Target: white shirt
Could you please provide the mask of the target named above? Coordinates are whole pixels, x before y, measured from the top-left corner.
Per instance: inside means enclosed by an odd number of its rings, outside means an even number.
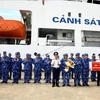
[[[51,63],[51,66],[53,64],[55,65],[51,67],[57,68],[61,67],[57,64],[61,64],[60,60],[58,59],[53,59]]]

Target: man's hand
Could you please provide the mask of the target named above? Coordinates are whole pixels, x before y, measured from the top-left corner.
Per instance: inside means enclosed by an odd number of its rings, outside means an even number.
[[[2,62],[4,62],[4,59],[2,57]]]
[[[26,59],[26,62],[28,62],[28,59]]]
[[[14,61],[16,62],[17,60],[15,57]]]

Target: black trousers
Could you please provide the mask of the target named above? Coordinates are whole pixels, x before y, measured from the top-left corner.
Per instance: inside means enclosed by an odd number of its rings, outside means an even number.
[[[53,78],[52,83],[55,87],[55,85],[58,86],[59,84],[59,80],[60,72],[60,68],[53,68]]]
[[[97,74],[97,86],[100,86],[100,71],[98,71]]]
[[[30,72],[30,79],[32,79],[32,69]]]
[[[8,76],[10,80],[12,76],[12,68],[9,68]]]

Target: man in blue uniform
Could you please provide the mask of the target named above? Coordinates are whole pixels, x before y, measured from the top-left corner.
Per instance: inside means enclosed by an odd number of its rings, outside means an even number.
[[[37,54],[35,59],[33,60],[34,68],[34,83],[38,83],[36,82],[40,83],[41,77],[41,72],[43,60],[42,59],[40,56],[40,54]]]
[[[96,71],[91,71],[91,80],[92,82],[96,81]],[[96,56],[94,55],[92,55],[92,59],[91,62],[96,62]]]
[[[88,58],[88,54],[86,52],[85,57],[83,60],[83,65],[84,63],[83,70],[83,79],[84,77],[83,82],[83,86],[89,86],[88,83],[89,71],[89,62],[92,61]]]
[[[82,54],[82,59],[84,59],[85,58],[85,54]]]
[[[13,82],[11,83],[17,83],[18,85],[20,71],[18,70],[22,69],[19,67],[21,67],[22,59],[21,60],[19,52],[16,52],[15,55],[15,57],[12,62],[13,62],[13,69],[12,67],[13,75]]]
[[[71,52],[70,56],[69,60],[70,58],[74,63],[75,59],[73,56],[75,55],[72,53]],[[74,74],[73,76],[74,72],[74,69],[72,68],[70,68],[70,72],[72,76],[72,80],[73,78]]]
[[[84,66],[83,61],[85,57],[85,54],[82,54],[82,59],[81,57],[82,61],[82,74],[81,72],[82,83],[83,85],[84,79],[84,67],[83,69]]]
[[[70,86],[71,86],[70,83],[70,67],[67,73],[65,70],[65,68],[69,66],[66,65],[66,62],[68,62],[68,54],[66,54],[68,53],[64,54],[62,59],[61,60],[61,64],[63,75],[63,85],[61,86],[67,86],[65,85]]]
[[[32,79],[32,64],[31,62],[31,66],[30,75],[30,79]],[[31,58],[31,54],[29,54],[29,58],[33,63],[33,59]]]
[[[36,57],[37,53],[38,52],[34,52],[34,56]],[[35,80],[35,76],[34,74],[34,78]],[[34,59],[33,60],[34,62]]]
[[[73,56],[75,55],[72,53],[71,52],[69,59],[71,59],[74,63],[75,59]]]
[[[51,60],[49,55],[47,53],[46,58],[44,61],[45,70],[46,78],[46,83],[51,83],[51,61],[53,60]]]
[[[98,54],[98,61],[100,61],[100,54]]]
[[[1,52],[0,54],[0,79],[2,79],[2,67],[1,64],[2,66],[1,60],[2,60],[1,56]]]
[[[43,65],[44,73],[44,81],[46,78],[46,70],[45,65]],[[43,63],[46,59],[47,61],[47,55],[49,54],[46,54],[46,56],[43,61]]]
[[[24,68],[24,83],[30,83],[30,74],[32,65],[32,61],[29,56],[30,56],[30,54],[26,54],[26,58],[23,60]]]
[[[2,77],[3,81],[0,83],[7,83],[8,79],[8,62],[9,62],[6,51],[4,51],[3,54],[2,61],[1,59],[2,67]]]
[[[41,55],[40,53],[39,57],[42,62],[41,65],[41,70],[40,77],[40,81],[42,78],[42,72],[44,68],[44,65],[43,60],[41,56]]]
[[[76,85],[81,86],[80,81],[81,74],[82,70],[82,60],[80,58],[80,54],[78,53],[76,53],[76,57],[74,63],[75,63],[74,70],[75,75],[74,82],[74,86],[78,86]]]
[[[64,71],[65,67],[65,63],[63,63],[65,60],[65,56],[63,54],[63,57],[60,62],[61,62],[60,71],[61,69],[62,81],[63,79]]]
[[[21,81],[21,77],[22,67],[22,62],[18,65],[20,65],[19,70],[19,78]],[[21,57],[20,52],[18,52],[19,56],[20,54],[19,59],[22,61]]]
[[[9,69],[8,76],[10,80],[12,76],[12,64],[13,66],[12,61],[13,57],[12,59],[11,54],[10,52],[8,55],[9,64],[8,62],[8,71]]]

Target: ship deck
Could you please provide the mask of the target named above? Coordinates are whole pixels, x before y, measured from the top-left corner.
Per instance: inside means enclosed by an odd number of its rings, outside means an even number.
[[[91,86],[87,87],[74,87],[73,85],[73,81],[71,78],[71,85],[73,86],[69,87],[68,86],[64,87],[59,87],[60,88],[56,87],[52,88],[51,84],[45,84],[45,81],[44,80],[40,81],[43,83],[39,84],[33,84],[33,80],[32,79],[30,84],[24,84],[22,79],[19,83],[20,84],[11,84],[12,80],[10,80],[8,84],[0,84],[0,100],[99,100],[100,98],[100,86],[96,86],[96,82],[90,82],[89,80],[89,85]],[[60,81],[60,86],[62,85],[61,80]],[[21,78],[23,79],[23,77]]]

